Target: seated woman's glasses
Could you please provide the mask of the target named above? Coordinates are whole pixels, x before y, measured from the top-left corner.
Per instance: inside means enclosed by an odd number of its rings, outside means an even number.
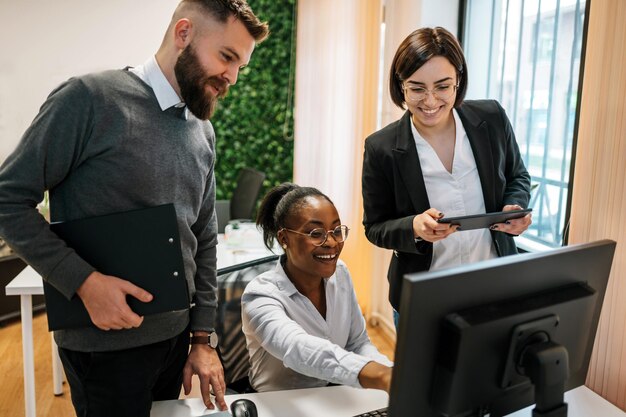
[[[327,240],[330,234],[336,242],[339,243],[343,242],[347,239],[348,235],[349,229],[346,225],[340,225],[335,228],[331,230],[326,230],[322,228],[317,228],[312,230],[308,233],[300,232],[292,229],[284,228],[280,229],[287,231],[298,234],[303,235],[308,237],[313,245],[318,246],[322,246]]]

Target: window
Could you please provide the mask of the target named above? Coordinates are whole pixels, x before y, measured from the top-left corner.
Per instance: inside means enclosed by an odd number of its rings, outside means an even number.
[[[493,98],[499,101],[506,110],[515,132],[522,156],[532,178],[531,206],[533,210],[533,225],[520,239],[521,246],[557,247],[562,244],[567,211],[570,170],[576,113],[586,2],[582,0],[473,0],[466,2],[464,28],[462,37],[469,69],[469,85],[467,99]]]

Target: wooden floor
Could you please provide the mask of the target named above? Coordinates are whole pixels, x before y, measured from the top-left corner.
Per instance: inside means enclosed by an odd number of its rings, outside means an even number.
[[[56,417],[75,416],[74,410],[71,403],[67,384],[63,383],[63,395],[57,397],[53,394],[51,352],[51,339],[47,329],[47,322],[45,314],[37,314],[34,319],[33,328],[35,368],[35,383],[37,416]],[[23,385],[22,339],[20,322],[18,321],[0,328],[0,388],[0,416],[22,417],[25,415]]]
[[[71,402],[69,391],[67,383],[63,383],[63,394],[59,396],[53,395],[52,378],[51,351],[50,335],[47,330],[47,322],[45,314],[39,314],[35,316],[33,325],[35,370],[36,407],[38,417],[62,417],[75,415]],[[0,417],[23,417],[25,413],[24,408],[21,328],[20,322],[18,321],[0,328]],[[378,328],[368,328],[371,339],[381,352],[393,360],[394,344]]]

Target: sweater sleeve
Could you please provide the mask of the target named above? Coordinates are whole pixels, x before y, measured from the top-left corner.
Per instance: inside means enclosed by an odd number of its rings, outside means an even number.
[[[213,158],[208,177],[201,210],[197,221],[192,227],[192,231],[196,235],[198,246],[195,257],[196,267],[196,274],[194,278],[196,291],[193,299],[194,304],[191,310],[191,321],[190,325],[192,331],[214,331],[216,326],[217,306],[217,251],[216,247],[217,241],[217,219],[215,211],[215,183],[214,170],[215,158]],[[215,154],[215,137],[212,129],[209,131],[209,143],[214,156]]]
[[[70,79],[52,92],[42,106],[38,114],[23,136],[15,151],[9,156],[0,168],[0,235],[16,253],[35,269],[40,275],[68,298],[72,297],[76,290],[94,269],[80,257],[49,229],[49,225],[36,208],[46,190],[52,190],[82,163],[81,155],[90,136],[93,120],[93,112],[91,98],[80,79]]]

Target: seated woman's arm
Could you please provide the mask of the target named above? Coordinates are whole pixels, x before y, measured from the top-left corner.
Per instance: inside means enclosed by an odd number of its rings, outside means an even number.
[[[384,369],[371,365],[365,369],[372,359],[357,353],[346,350],[326,339],[309,334],[297,323],[287,316],[281,302],[271,297],[247,293],[242,296],[242,314],[249,330],[257,338],[260,345],[273,356],[281,360],[285,366],[301,374],[335,383],[359,387],[378,387],[380,380],[386,377]],[[362,380],[360,378],[361,371],[365,371]]]

